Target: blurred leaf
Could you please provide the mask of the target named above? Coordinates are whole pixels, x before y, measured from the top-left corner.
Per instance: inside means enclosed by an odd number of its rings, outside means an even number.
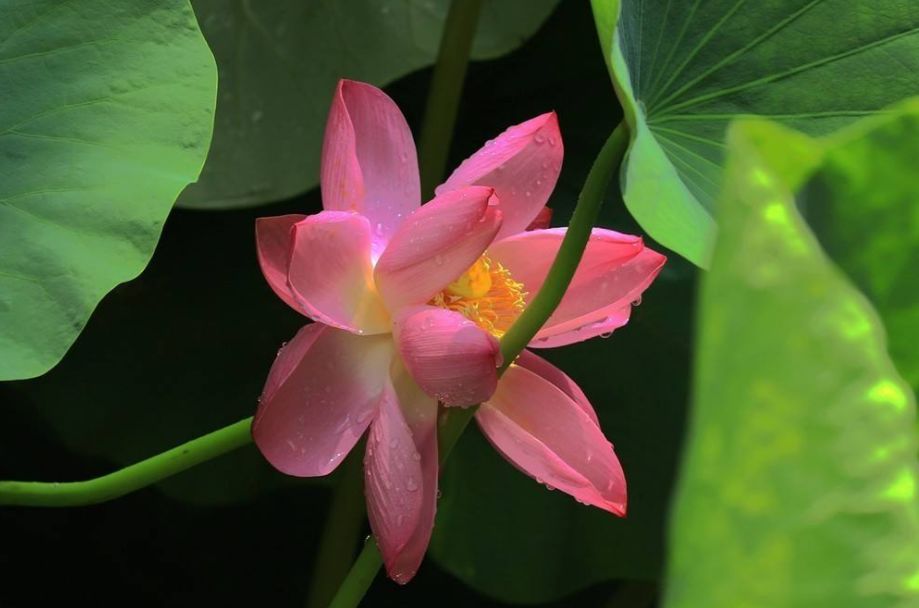
[[[291,197],[317,185],[323,131],[334,87],[342,76],[381,86],[435,61],[449,0],[353,0],[345,4],[336,0],[254,2],[250,0],[193,0],[194,8],[219,65],[220,83],[214,140],[201,180],[182,195],[179,205],[198,208],[223,208],[255,205]],[[472,53],[474,59],[494,58],[512,50],[533,34],[551,12],[558,0],[485,0]]]
[[[550,492],[506,463],[474,428],[469,430],[458,446],[445,471],[432,550],[435,560],[473,587],[505,601],[533,603],[553,600],[597,582],[615,579],[653,580],[660,576],[666,511],[682,434],[684,402],[688,389],[689,335],[692,318],[692,280],[657,281],[634,311],[630,324],[614,333],[610,340],[592,340],[566,348],[538,352],[573,376],[596,407],[605,433],[615,446],[629,481],[629,515],[625,520],[580,504],[563,492]]]
[[[703,280],[693,413],[672,523],[667,607],[799,606],[870,607],[915,605],[919,598],[919,514],[914,397],[888,358],[882,326],[874,311],[829,260],[797,212],[792,192],[802,177],[796,168],[788,178],[788,162],[778,162],[790,149],[797,154],[807,143],[768,122],[744,121],[729,130],[727,168],[719,215],[721,227],[709,274]],[[817,157],[824,146],[826,163],[820,170],[824,200],[806,194],[805,205],[852,202],[850,187],[871,181],[874,201],[894,205],[915,185],[915,175],[878,170],[885,158],[901,169],[919,154],[919,140],[915,136],[919,105],[914,104],[900,116],[883,116],[823,142],[812,142]],[[870,154],[879,154],[881,162],[860,164]]]
[[[865,133],[845,132],[838,136],[840,140],[827,155],[826,162],[812,180],[805,199],[807,216],[828,253],[869,298],[881,316],[887,331],[890,354],[900,373],[917,393],[919,389],[919,284],[915,277],[919,264],[919,182],[916,171],[916,163],[919,156],[919,112],[911,112],[890,120],[879,120],[863,127]]]
[[[775,0],[768,2],[713,0],[686,5],[668,0],[593,0],[601,44],[632,131],[632,143],[624,171],[624,199],[640,224],[660,242],[700,266],[706,266],[716,230],[711,212],[722,178],[725,127],[730,120],[745,113],[766,116],[811,135],[824,134],[919,91],[919,11],[914,0]]]
[[[212,58],[186,0],[130,0],[114,4],[89,1],[15,0],[0,5],[0,75],[4,96],[0,109],[0,363],[0,379],[35,377],[55,365],[74,341],[102,296],[117,284],[135,277],[148,263],[168,211],[183,188],[197,177],[203,163],[213,123],[216,72]]]

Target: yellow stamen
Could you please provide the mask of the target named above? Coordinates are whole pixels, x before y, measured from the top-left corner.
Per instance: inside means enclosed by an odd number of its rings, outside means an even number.
[[[506,268],[490,259],[487,255],[483,255],[462,275],[433,298],[430,304],[458,312],[498,338],[502,336],[525,308],[525,298],[524,285],[514,280]]]

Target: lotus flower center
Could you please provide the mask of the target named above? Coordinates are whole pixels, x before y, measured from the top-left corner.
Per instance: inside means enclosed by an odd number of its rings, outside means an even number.
[[[523,311],[525,307],[525,298],[524,285],[514,280],[508,270],[500,264],[483,255],[466,271],[431,300],[430,304],[460,313],[499,339]]]

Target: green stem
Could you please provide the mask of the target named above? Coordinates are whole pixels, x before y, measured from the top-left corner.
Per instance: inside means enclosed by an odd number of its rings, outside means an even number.
[[[0,505],[42,506],[51,507],[80,506],[105,502],[158,482],[171,476],[243,446],[252,441],[250,431],[251,417],[198,438],[155,456],[106,475],[85,481],[63,483],[6,481],[0,482]]]
[[[307,608],[322,608],[327,606],[350,569],[363,528],[365,516],[363,497],[362,450],[354,449],[340,468],[333,491],[313,571],[307,604]]]
[[[501,339],[500,344],[503,361],[502,371],[509,367],[551,315],[560,303],[580,262],[599,212],[608,183],[621,164],[628,142],[628,129],[622,121],[612,133],[600,151],[589,172],[578,198],[576,206],[561,246],[541,288],[522,314]]]
[[[419,146],[420,152],[420,170],[423,199],[427,200],[433,196],[434,189],[441,180],[445,171],[462,89],[481,6],[483,0],[454,0],[450,5],[444,28],[437,59],[427,100]]]
[[[352,608],[358,606],[378,573],[382,564],[382,558],[375,542],[372,537],[368,537],[361,552],[358,557],[328,608]]]
[[[529,305],[499,342],[504,362],[498,373],[503,373],[518,356],[552,314],[568,288],[583,254],[600,209],[607,186],[613,174],[621,164],[628,142],[628,132],[624,122],[619,124],[605,143],[592,166],[580,193],[576,207],[564,239],[542,287]],[[329,608],[356,608],[383,564],[376,543],[369,538]],[[478,406],[466,408],[442,408],[439,417],[438,437],[441,468],[452,449],[473,417]]]

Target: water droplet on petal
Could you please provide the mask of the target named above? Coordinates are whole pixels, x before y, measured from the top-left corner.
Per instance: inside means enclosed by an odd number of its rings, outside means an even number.
[[[639,306],[642,302],[642,297],[639,295],[635,300],[631,302],[631,305],[634,306]]]
[[[613,333],[612,331],[607,331],[609,332],[606,332],[599,334],[599,337],[603,339],[607,339],[611,337]]]
[[[413,492],[418,490],[418,486],[417,482],[414,477],[409,477],[406,482],[406,488],[409,492]]]
[[[389,447],[392,449],[396,449],[397,448],[399,444],[399,440],[396,438],[392,438],[389,443]]]
[[[534,138],[535,143],[539,145],[543,144],[545,141],[545,137],[541,133],[537,133]]]

